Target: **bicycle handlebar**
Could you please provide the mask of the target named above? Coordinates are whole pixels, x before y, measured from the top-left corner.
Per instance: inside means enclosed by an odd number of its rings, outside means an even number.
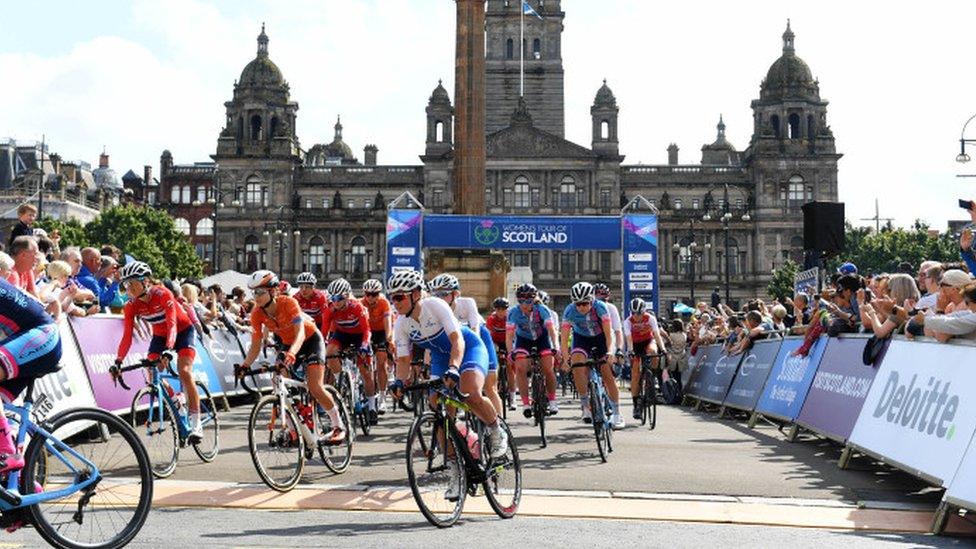
[[[122,374],[129,371],[133,371],[138,369],[158,367],[162,363],[162,359],[152,359],[144,358],[135,363],[125,366],[114,365],[109,368],[108,372],[112,377],[114,386],[121,386],[127,391],[131,390],[122,376]],[[166,367],[168,372],[174,376],[178,376],[172,365],[173,361],[171,359]]]

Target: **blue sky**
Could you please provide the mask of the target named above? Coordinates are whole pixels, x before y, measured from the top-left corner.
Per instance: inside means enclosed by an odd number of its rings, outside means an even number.
[[[233,83],[253,54],[261,21],[267,22],[271,56],[283,72],[300,107],[297,129],[304,148],[331,140],[336,115],[342,114],[346,141],[360,157],[366,143],[378,144],[381,163],[416,164],[424,149],[424,106],[439,77],[453,90],[454,2],[447,0],[254,0],[245,2],[190,0],[5,2],[0,30],[0,135],[30,140],[45,134],[54,152],[95,163],[104,145],[119,173],[151,163],[156,170],[162,149],[171,149],[178,164],[209,160],[224,118],[223,102],[231,97]],[[713,141],[718,114],[724,114],[729,140],[741,150],[747,146],[752,129],[750,101],[758,96],[760,80],[780,53],[786,18],[791,18],[798,52],[820,80],[822,96],[829,101],[828,119],[844,157],[840,162],[840,195],[853,222],[874,214],[874,198],[880,198],[882,214],[904,225],[919,217],[942,229],[947,219],[958,219],[957,197],[976,198],[976,179],[956,179],[958,172],[976,173],[976,167],[954,163],[962,123],[976,111],[976,79],[967,42],[976,13],[976,2],[952,1],[913,5],[911,10],[876,3],[767,1],[662,3],[643,0],[564,0],[567,138],[587,146],[590,141],[589,105],[605,77],[620,103],[620,140],[627,163],[664,163],[669,142],[680,145],[682,163],[699,163],[701,145]]]

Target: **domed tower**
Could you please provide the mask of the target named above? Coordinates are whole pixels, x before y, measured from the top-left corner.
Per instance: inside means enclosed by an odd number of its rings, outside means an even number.
[[[269,40],[263,24],[257,40],[257,56],[243,68],[239,81],[234,84],[233,100],[226,102],[226,124],[219,137],[215,159],[232,157],[297,158],[300,149],[295,131],[296,115],[298,104],[289,100],[289,87],[277,65],[270,59],[268,51]]]
[[[592,126],[592,150],[599,155],[605,157],[619,157],[618,123],[617,125],[619,109],[614,95],[604,78],[603,84],[596,94],[594,102],[591,108]]]
[[[439,79],[438,86],[433,90],[426,108],[427,120],[427,131],[425,156],[430,158],[441,157],[450,152],[453,146],[453,122],[454,110],[452,106],[450,96]]]
[[[739,162],[739,155],[734,146],[727,141],[725,131],[727,129],[721,114],[717,127],[717,136],[715,141],[710,144],[703,145],[702,150],[702,158],[701,163],[704,165],[737,165]]]
[[[306,166],[349,165],[356,165],[360,163],[354,155],[351,148],[344,142],[342,134],[343,130],[343,126],[341,122],[341,117],[337,117],[337,121],[334,127],[334,138],[332,142],[328,144],[318,144],[314,146],[308,151],[305,162]]]

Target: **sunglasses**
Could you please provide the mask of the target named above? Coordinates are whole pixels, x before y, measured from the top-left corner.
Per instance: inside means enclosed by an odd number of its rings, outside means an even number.
[[[452,294],[454,292],[450,290],[439,290],[433,292],[433,295],[440,298],[447,297],[447,296]]]
[[[530,298],[531,299],[518,299],[518,303],[526,305],[530,305],[535,303],[535,300]]]
[[[394,302],[399,302],[404,300],[408,297],[406,293],[402,293],[400,294],[396,294],[391,296],[391,300]]]
[[[338,303],[346,299],[346,295],[344,294],[335,294],[337,295],[333,295],[329,298],[332,303]]]
[[[575,302],[575,306],[580,307],[592,306],[592,301],[578,301],[580,302]]]
[[[365,292],[364,295],[370,297],[378,297],[380,294],[380,292]]]

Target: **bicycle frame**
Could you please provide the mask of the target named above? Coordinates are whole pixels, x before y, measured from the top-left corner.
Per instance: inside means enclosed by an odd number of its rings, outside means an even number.
[[[292,405],[292,395],[288,392],[289,387],[301,389],[307,392],[307,384],[304,382],[285,377],[278,371],[274,371],[272,375],[272,390],[274,395],[278,398],[279,404],[283,408],[292,411],[301,421],[302,417]],[[316,437],[303,420],[299,424],[295,426],[308,446],[315,449],[317,442]],[[313,422],[317,422],[317,414],[312,414]]]
[[[598,402],[602,403],[610,400],[603,382],[602,376],[600,371],[604,363],[590,359],[583,362],[572,365],[572,368],[580,368],[585,367],[588,371],[588,385],[596,385],[597,391]],[[599,413],[603,420],[604,428],[612,429],[612,418],[602,410],[591,410],[591,416],[596,422],[596,414]]]
[[[467,481],[470,486],[484,481],[488,469],[482,466],[481,462],[471,454],[465,437],[461,435],[454,423],[456,416],[451,414],[447,409],[451,408],[463,411],[467,414],[473,415],[469,406],[457,397],[461,395],[455,395],[456,391],[447,390],[444,386],[430,389],[434,392],[437,405],[432,411],[434,415],[436,425],[445,430],[445,434],[451,437],[455,451],[460,450],[463,462],[468,473]],[[485,435],[483,424],[475,418],[479,427],[476,432],[481,442]],[[432,435],[435,439],[438,435],[436,427]],[[429,461],[428,468],[433,465],[433,461]],[[435,459],[432,455],[430,460]]]
[[[181,442],[185,441],[189,435],[190,431],[188,414],[184,411],[179,411],[173,399],[163,385],[163,381],[179,381],[179,376],[168,373],[161,372],[153,366],[152,371],[152,380],[146,383],[151,388],[153,393],[150,399],[150,405],[147,411],[146,427],[151,429],[152,424],[163,417],[162,405],[168,406],[173,417],[178,418],[177,425],[178,436]],[[154,413],[159,415],[154,417]]]

